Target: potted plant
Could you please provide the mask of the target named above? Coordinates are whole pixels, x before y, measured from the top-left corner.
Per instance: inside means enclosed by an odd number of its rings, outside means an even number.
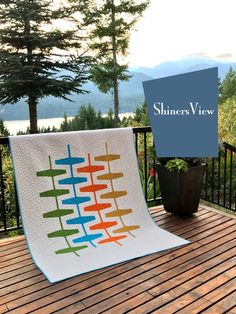
[[[184,159],[176,158],[160,158],[157,166],[157,170],[158,174],[161,193],[163,204],[166,211],[171,213],[176,216],[181,217],[186,217],[190,216],[198,210],[202,187],[204,174],[205,173],[206,165],[204,164],[202,159],[194,158],[182,158]]]

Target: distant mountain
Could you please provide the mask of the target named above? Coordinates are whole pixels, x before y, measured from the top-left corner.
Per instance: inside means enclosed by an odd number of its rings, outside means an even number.
[[[201,58],[189,57],[175,61],[170,61],[162,63],[156,66],[151,68],[143,67],[134,67],[130,70],[143,73],[154,78],[159,78],[188,72],[200,70],[212,67],[218,67],[219,73],[219,77],[222,78],[224,77],[230,66],[232,66],[236,71],[236,63],[233,63],[224,61],[220,62],[220,61],[208,58]]]
[[[69,97],[73,102],[67,101],[53,97],[48,97],[40,101],[38,107],[38,118],[46,118],[63,117],[65,113],[69,116],[73,116],[78,112],[81,105],[92,104],[95,108],[103,113],[107,113],[110,108],[113,108],[113,98],[111,94],[102,94],[92,82],[88,82],[83,87],[84,89],[89,91],[91,93],[82,95],[73,94]],[[120,113],[133,112],[144,100],[144,95],[142,85],[143,81],[152,79],[152,77],[142,73],[129,72],[132,76],[129,81],[120,83]],[[28,119],[28,106],[26,101],[22,100],[16,104],[12,105],[11,104],[2,106],[0,104],[0,119],[7,120],[24,120]]]
[[[156,66],[151,68],[141,67],[130,68],[131,79],[129,81],[120,83],[120,113],[133,112],[144,100],[144,96],[142,82],[156,78],[164,77],[172,75],[194,71],[217,66],[219,70],[219,76],[223,78],[231,65],[236,71],[236,63],[222,62],[208,58],[189,57],[175,61],[165,62]],[[70,98],[74,102],[65,101],[65,100],[52,97],[48,97],[41,100],[38,106],[38,118],[47,118],[62,117],[65,113],[69,116],[75,115],[78,111],[81,105],[92,104],[96,110],[99,110],[103,113],[107,113],[110,108],[113,108],[113,98],[111,94],[102,94],[92,82],[87,82],[83,88],[91,92],[89,94],[81,95],[72,94]],[[21,100],[20,102],[14,105],[10,105],[0,106],[0,119],[7,120],[17,120],[28,119],[28,107],[25,101]]]

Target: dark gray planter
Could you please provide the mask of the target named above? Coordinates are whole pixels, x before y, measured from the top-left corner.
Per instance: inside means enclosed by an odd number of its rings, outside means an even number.
[[[186,217],[190,216],[198,210],[199,203],[200,199],[204,175],[206,167],[205,165],[190,167],[186,172],[182,171],[178,172],[171,172],[167,170],[164,166],[157,165],[157,170],[159,178],[160,187],[163,205],[165,210],[170,213],[176,216],[181,217]]]

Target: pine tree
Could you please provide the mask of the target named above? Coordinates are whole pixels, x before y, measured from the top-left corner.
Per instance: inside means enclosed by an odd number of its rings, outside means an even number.
[[[78,31],[72,24],[75,18],[75,12],[80,11],[80,23],[77,28],[90,24],[89,20],[85,15],[89,10],[89,5],[90,1],[86,0],[77,4],[73,4],[63,1],[63,6],[60,1],[40,0],[0,0],[0,43],[1,47],[0,56],[0,103],[4,105],[9,103],[13,104],[17,102],[22,98],[26,98],[29,107],[30,127],[30,133],[37,133],[37,105],[40,99],[49,95],[69,100],[70,93],[85,93],[81,85],[89,78],[87,69],[90,59],[86,56],[82,50],[83,42]],[[67,21],[68,28],[64,30],[66,24],[61,21]],[[60,25],[56,28],[56,22]]]
[[[236,72],[230,65],[230,67],[223,80],[220,84],[219,87],[219,102],[222,103],[226,101],[229,98],[236,96]]]
[[[64,120],[61,125],[60,128],[61,131],[65,131],[86,130],[92,130],[96,129],[113,128],[114,126],[113,115],[112,111],[109,111],[107,116],[102,116],[101,112],[99,110],[98,113],[90,103],[88,106],[82,105],[79,110],[78,114],[75,115],[72,119],[68,121],[66,114],[64,117]]]
[[[0,120],[0,136],[9,136],[10,134],[10,133],[6,126],[5,125],[3,120]]]
[[[113,92],[114,102],[115,125],[119,125],[119,96],[118,89],[119,81],[124,81],[129,79],[128,68],[128,64],[121,64],[118,58],[126,56],[128,48],[130,32],[139,18],[147,7],[150,0],[146,0],[138,4],[136,0],[104,0],[98,3],[100,3],[97,9],[97,18],[95,24],[95,28],[92,32],[91,37],[94,43],[90,46],[97,52],[97,61],[91,71],[92,79],[103,93]]]

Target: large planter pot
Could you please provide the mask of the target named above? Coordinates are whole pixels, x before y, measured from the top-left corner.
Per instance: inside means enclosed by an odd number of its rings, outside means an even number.
[[[204,174],[205,172],[206,166],[202,165],[189,168],[186,172],[182,171],[178,172],[171,172],[167,170],[164,166],[157,165],[157,170],[159,178],[160,189],[164,208],[167,212],[171,213],[176,216],[182,217],[186,217],[190,216],[198,210],[202,187]]]

